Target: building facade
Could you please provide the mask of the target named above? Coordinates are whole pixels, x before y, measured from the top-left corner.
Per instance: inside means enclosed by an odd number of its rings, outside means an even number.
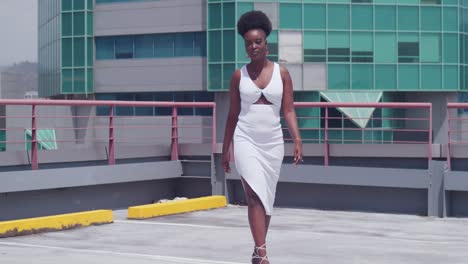
[[[250,10],[263,10],[273,22],[273,30],[268,39],[271,60],[285,65],[291,73],[296,101],[317,102],[322,101],[343,102],[428,101],[434,104],[434,111],[443,111],[446,101],[456,101],[464,91],[468,91],[468,58],[467,51],[468,13],[464,1],[450,0],[272,0],[267,1],[239,0],[233,1],[219,0],[39,0],[39,96],[57,98],[94,98],[100,100],[215,101],[223,105],[227,102],[230,77],[235,70],[248,62],[244,49],[242,37],[237,34],[236,21],[243,13]],[[405,124],[389,121],[376,123],[368,118],[386,116],[411,117],[412,113],[392,110],[357,109],[353,111],[338,109],[331,114],[345,116],[354,121],[342,125],[359,128],[369,127],[396,128]],[[116,110],[119,115],[167,115],[167,110],[149,109],[143,110],[126,108]],[[319,128],[324,125],[317,119],[300,121],[300,126],[306,128]],[[319,109],[300,109],[297,114],[310,117],[323,115]],[[373,139],[392,140],[396,136],[391,132],[367,135]],[[359,136],[338,131],[330,138],[343,139]],[[324,138],[320,133],[308,131],[303,136],[313,138]],[[435,127],[443,125],[444,116],[435,121]],[[182,114],[191,115],[201,114],[189,109]],[[223,130],[224,120],[219,120],[219,131]],[[435,141],[444,140],[435,135]]]

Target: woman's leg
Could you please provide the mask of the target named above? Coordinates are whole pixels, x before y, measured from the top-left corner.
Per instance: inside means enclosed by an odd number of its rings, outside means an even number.
[[[260,247],[266,245],[266,236],[271,217],[266,215],[264,207],[261,201],[255,192],[251,188],[246,181],[242,179],[248,205],[248,217],[251,231],[254,241],[256,247]],[[257,254],[261,257],[266,256],[266,247],[257,251]],[[263,264],[270,263],[263,260]]]

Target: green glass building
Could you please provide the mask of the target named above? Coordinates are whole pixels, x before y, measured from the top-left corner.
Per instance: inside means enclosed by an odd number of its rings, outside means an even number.
[[[459,6],[457,0],[436,1],[400,0],[353,1],[339,0],[322,1],[318,0],[236,1],[224,1],[208,0],[208,37],[209,91],[228,90],[228,81],[233,70],[246,62],[242,38],[236,34],[236,22],[242,13],[251,9],[261,10],[268,14],[272,21],[274,30],[269,39],[272,60],[285,63],[296,78],[294,84],[295,90],[302,91],[320,90],[337,91],[459,91],[468,89],[465,79],[465,27],[464,6]],[[307,79],[312,75],[322,75],[320,81]]]

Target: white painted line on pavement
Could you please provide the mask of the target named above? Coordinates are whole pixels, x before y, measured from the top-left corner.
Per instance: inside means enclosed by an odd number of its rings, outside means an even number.
[[[120,252],[100,250],[80,249],[53,246],[49,246],[30,244],[19,243],[9,242],[0,242],[0,245],[11,246],[23,247],[36,248],[57,250],[61,250],[71,252],[86,253],[97,254],[118,255],[116,256],[134,257],[147,258],[157,260],[167,261],[179,263],[196,264],[243,264],[245,263],[234,262],[220,261],[200,259],[190,258],[185,258],[168,256],[156,255],[144,254],[134,253]]]
[[[242,230],[248,229],[249,231],[249,227],[225,226],[218,226],[206,225],[186,224],[177,223],[161,222],[152,222],[137,220],[133,221],[121,220],[114,220],[114,223],[132,224],[139,225],[163,225],[174,226],[191,227],[200,228],[221,229],[244,229]]]

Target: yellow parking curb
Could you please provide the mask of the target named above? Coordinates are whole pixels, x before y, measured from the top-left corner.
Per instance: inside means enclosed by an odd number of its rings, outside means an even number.
[[[219,208],[227,206],[227,202],[226,197],[222,196],[209,196],[207,197],[197,198],[184,200],[172,201],[164,203],[153,204],[130,207],[129,206],[127,219],[143,219],[161,216],[204,210]]]
[[[113,222],[113,212],[110,210],[94,210],[96,211],[91,211],[67,214],[49,216],[16,220],[0,222],[0,238],[22,235],[39,233],[41,232],[54,231],[86,226],[104,224]]]

